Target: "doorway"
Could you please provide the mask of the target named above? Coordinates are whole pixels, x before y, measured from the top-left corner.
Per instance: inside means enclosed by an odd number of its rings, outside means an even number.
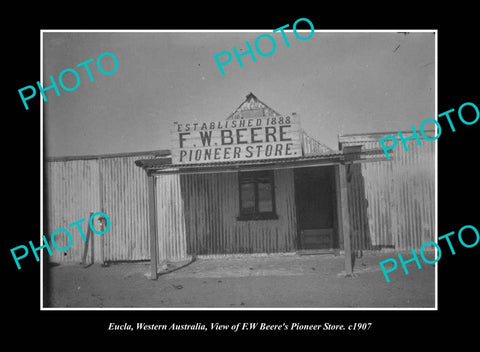
[[[326,166],[322,167],[314,167],[298,168],[294,170],[296,207],[297,213],[297,250],[313,250],[330,252],[338,247],[337,233],[335,224],[336,212],[336,207],[334,170],[333,166]]]

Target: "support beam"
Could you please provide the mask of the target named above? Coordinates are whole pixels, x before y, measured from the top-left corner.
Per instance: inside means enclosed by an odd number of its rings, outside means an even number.
[[[98,158],[97,160],[99,172],[99,195],[100,211],[104,213],[105,213],[104,204],[104,197],[105,199],[104,192],[103,180],[102,163],[101,158]],[[103,267],[105,264],[105,255],[104,251],[105,245],[105,236],[100,236],[99,240],[100,242],[100,263]],[[103,220],[101,223],[101,230],[104,231],[105,227],[105,223]]]
[[[156,213],[155,190],[155,176],[147,173],[148,185],[148,196],[149,220],[150,242],[150,262],[151,272],[150,279],[155,280],[157,279],[157,234]]]
[[[351,242],[351,236],[348,207],[347,182],[347,172],[345,164],[339,164],[336,168],[336,175],[337,201],[338,220],[339,238],[343,237],[344,242],[345,270],[347,276],[351,276],[353,273],[353,266]]]
[[[85,267],[89,266],[86,262],[88,251],[89,244],[90,244],[91,252],[91,264],[89,265],[93,264],[94,259],[93,254],[94,256],[93,249],[93,243],[94,239],[93,238],[93,234],[90,226],[89,226],[87,231],[86,238],[86,242],[84,246],[84,250],[82,258],[82,265]],[[91,218],[94,213],[95,212],[90,212],[89,219]]]

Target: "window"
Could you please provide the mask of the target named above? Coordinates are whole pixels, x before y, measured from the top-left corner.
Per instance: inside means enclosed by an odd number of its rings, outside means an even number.
[[[240,215],[237,220],[254,220],[277,219],[275,208],[274,176],[272,170],[268,170],[266,171],[244,172],[239,172],[239,181]]]

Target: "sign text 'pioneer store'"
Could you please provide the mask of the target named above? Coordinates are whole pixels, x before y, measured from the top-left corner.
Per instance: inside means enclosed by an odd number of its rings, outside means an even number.
[[[183,123],[175,122],[172,137],[172,163],[181,164],[238,161],[243,160],[276,159],[302,156],[301,149],[298,118],[290,116],[273,116],[269,117],[244,119],[235,119],[219,121]]]

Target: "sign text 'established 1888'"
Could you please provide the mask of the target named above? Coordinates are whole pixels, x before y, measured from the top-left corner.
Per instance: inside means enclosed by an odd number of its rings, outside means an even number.
[[[202,122],[183,123],[175,122],[172,134],[172,164],[189,164],[219,162],[225,162],[266,159],[275,159],[297,157],[302,156],[298,119],[294,116],[269,117]]]

